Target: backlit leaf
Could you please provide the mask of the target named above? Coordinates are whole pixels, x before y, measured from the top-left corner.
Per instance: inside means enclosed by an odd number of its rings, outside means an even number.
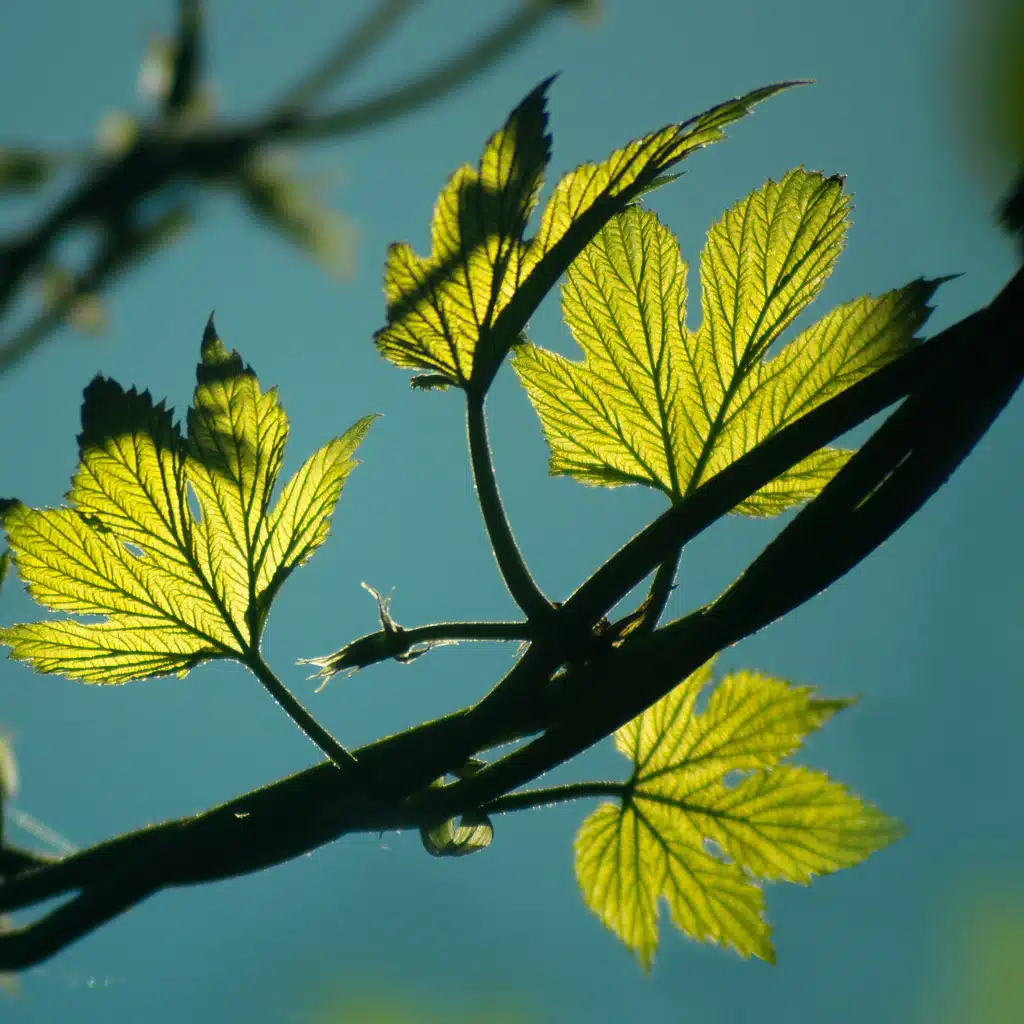
[[[448,180],[437,201],[431,225],[431,255],[425,259],[417,256],[406,242],[391,245],[385,269],[387,324],[374,338],[381,354],[402,367],[421,369],[458,387],[486,387],[504,356],[540,302],[602,225],[638,196],[674,177],[664,172],[696,150],[724,137],[723,127],[749,113],[753,105],[795,83],[768,86],[718,106],[685,123],[669,125],[627,145],[598,164],[585,164],[560,179],[542,214],[538,234],[528,241],[522,236],[537,201],[550,154],[545,95],[550,79],[530,93],[486,144],[477,170],[465,165]]]
[[[711,230],[700,261],[703,317],[698,331],[686,328],[686,268],[673,235],[652,212],[633,206],[607,223],[571,266],[561,292],[564,317],[586,357],[581,364],[527,343],[518,346],[512,362],[539,416],[551,450],[550,472],[605,486],[639,482],[661,489],[675,502],[788,424],[915,345],[914,334],[930,313],[929,300],[940,282],[920,280],[876,298],[863,298],[836,308],[797,336],[770,359],[765,356],[793,320],[817,295],[834,266],[847,231],[849,204],[840,179],[796,169],[777,183],[771,181],[732,208]],[[825,447],[741,503],[736,511],[770,516],[814,496],[848,459],[850,452]]]
[[[91,682],[113,683],[172,673],[182,675],[203,659],[244,656],[257,649],[271,600],[285,579],[327,536],[330,517],[372,418],[363,418],[308,459],[287,484],[275,506],[271,498],[281,466],[289,426],[274,389],[262,394],[254,372],[223,345],[210,322],[204,335],[193,404],[187,415],[188,434],[183,435],[165,405],[99,376],[85,390],[77,469],[65,508],[34,509],[10,502],[2,520],[20,576],[34,599],[50,610],[101,619],[61,618],[0,628],[0,642],[11,646],[11,656],[30,663],[38,670]]]
[[[702,714],[694,712],[699,693],[712,681],[710,661],[660,701],[615,733],[616,748],[634,763],[622,801],[602,804],[584,821],[575,840],[575,871],[586,903],[638,958],[646,971],[652,964],[658,941],[658,902],[664,897],[673,923],[685,934],[773,962],[775,955],[758,879],[808,884],[814,876],[857,864],[900,834],[898,824],[821,773],[780,762],[796,750],[806,737],[851,702],[815,698],[812,689],[744,670],[726,675],[712,693]]]
[[[487,815],[464,815],[457,826],[452,818],[433,828],[421,828],[421,840],[427,852],[434,856],[441,857],[465,856],[479,851],[489,846],[493,838],[493,827]]]

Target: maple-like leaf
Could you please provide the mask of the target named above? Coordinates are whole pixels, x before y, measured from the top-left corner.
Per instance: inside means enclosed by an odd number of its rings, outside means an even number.
[[[256,653],[272,600],[287,576],[323,542],[346,478],[357,463],[352,457],[374,417],[365,417],[311,456],[297,471],[272,506],[272,495],[282,462],[289,426],[274,389],[262,394],[255,374],[218,337],[211,321],[204,335],[193,403],[184,436],[165,405],[103,377],[94,378],[84,393],[78,464],[65,507],[32,509],[19,502],[6,502],[1,518],[17,568],[32,597],[48,609],[77,616],[102,616],[99,622],[62,618],[0,628],[0,643],[11,646],[11,656],[38,669],[90,682],[115,683],[171,673],[182,675],[202,660],[220,657],[242,658]]]
[[[710,661],[661,700],[615,733],[615,745],[634,765],[619,803],[602,803],[582,824],[575,841],[575,871],[586,903],[649,970],[658,944],[658,901],[664,896],[674,925],[689,936],[774,962],[775,956],[758,879],[809,883],[813,876],[854,865],[899,835],[899,824],[819,772],[779,762],[797,749],[805,738],[851,701],[817,699],[812,689],[744,670],[726,675],[713,692],[702,715],[695,712],[696,699],[713,675]]]
[[[538,414],[551,450],[550,472],[606,487],[639,482],[659,488],[676,502],[782,428],[915,345],[915,333],[931,312],[928,302],[940,282],[920,280],[876,298],[865,297],[840,306],[806,329],[769,359],[764,358],[790,323],[816,297],[836,263],[848,226],[849,202],[840,179],[796,168],[778,182],[770,181],[732,208],[712,227],[700,261],[702,323],[695,332],[686,328],[686,268],[673,235],[652,212],[633,206],[608,222],[570,267],[561,293],[564,317],[586,357],[580,364],[526,342],[517,346],[512,362]],[[745,500],[735,511],[771,516],[816,495],[852,453],[824,447]]]
[[[477,169],[464,164],[446,183],[435,206],[431,226],[431,254],[426,258],[418,257],[406,242],[390,246],[385,269],[387,325],[374,336],[381,354],[398,365],[427,371],[428,386],[485,387],[545,294],[555,285],[573,259],[607,220],[644,192],[670,179],[664,172],[696,150],[724,138],[723,127],[749,113],[755,104],[795,83],[768,86],[717,106],[684,123],[669,125],[619,149],[599,164],[584,164],[560,179],[543,211],[536,237],[524,239],[525,228],[538,200],[550,152],[545,96],[550,78],[530,93],[486,143]]]

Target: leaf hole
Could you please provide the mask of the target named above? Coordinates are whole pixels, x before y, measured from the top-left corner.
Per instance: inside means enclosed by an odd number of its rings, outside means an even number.
[[[713,839],[704,837],[703,844],[705,851],[710,855],[721,861],[726,862],[730,860],[726,852],[720,844]]]
[[[190,481],[186,481],[185,488],[186,504],[194,519],[198,523],[202,523],[202,514],[201,505]]]
[[[129,552],[134,558],[142,560],[146,558],[146,552],[143,548],[136,544],[122,539],[120,542],[123,548]]]
[[[745,773],[737,769],[733,769],[726,772],[722,777],[721,781],[724,788],[729,789],[734,789],[741,783]]]

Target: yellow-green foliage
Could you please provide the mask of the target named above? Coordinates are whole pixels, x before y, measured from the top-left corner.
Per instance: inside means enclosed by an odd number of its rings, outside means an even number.
[[[572,264],[561,292],[564,317],[586,357],[582,365],[528,343],[517,346],[513,363],[541,420],[551,451],[551,471],[593,484],[644,483],[661,489],[675,502],[782,428],[907,350],[931,309],[926,305],[938,282],[917,281],[875,299],[864,298],[842,305],[807,328],[769,360],[764,357],[790,323],[816,297],[836,263],[847,230],[849,206],[840,179],[796,169],[740,201],[712,227],[700,261],[702,323],[695,332],[686,328],[686,267],[673,234],[649,211],[633,206],[609,222]],[[745,500],[736,511],[770,516],[814,496],[846,461],[849,451],[824,447]]]
[[[204,336],[194,399],[184,437],[163,403],[154,404],[148,392],[125,391],[115,382],[98,376],[86,389],[79,440],[80,461],[64,508],[33,509],[14,502],[4,512],[3,523],[19,572],[34,600],[54,611],[104,618],[86,623],[71,617],[0,628],[0,642],[11,646],[13,656],[46,673],[56,673],[88,682],[117,683],[170,673],[182,674],[208,658],[244,656],[257,649],[271,601],[282,583],[327,537],[332,512],[373,417],[363,418],[308,459],[286,485],[275,506],[271,496],[281,467],[289,423],[273,389],[262,394],[255,373],[224,347],[210,323]],[[198,505],[198,517],[189,506],[189,491]]]
[[[622,800],[603,803],[584,821],[575,839],[575,871],[586,903],[638,958],[645,969],[651,968],[658,941],[658,901],[664,896],[674,925],[692,938],[730,946],[743,955],[775,960],[758,879],[808,884],[813,876],[852,866],[895,838],[899,824],[822,774],[799,766],[779,764],[849,701],[816,699],[811,689],[749,671],[730,673],[715,688],[702,715],[695,712],[696,698],[713,678],[710,661],[657,703],[615,733],[616,748],[633,762],[633,771]],[[735,784],[728,775],[744,772]]]

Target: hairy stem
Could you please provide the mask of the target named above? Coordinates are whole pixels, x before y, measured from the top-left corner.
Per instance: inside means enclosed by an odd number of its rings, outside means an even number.
[[[670,595],[673,590],[683,548],[681,544],[676,546],[667,558],[658,566],[642,611],[642,618],[638,627],[641,631],[650,632],[656,628],[666,607]]]
[[[628,787],[623,783],[605,781],[567,784],[559,786],[527,790],[500,797],[479,809],[488,814],[502,813],[582,799],[606,796],[621,797]]]
[[[259,654],[255,653],[245,663],[260,680],[271,695],[313,743],[343,772],[352,773],[358,766],[358,760],[322,726],[276,676]]]
[[[446,641],[480,641],[493,640],[497,641],[524,640],[529,638],[531,634],[528,623],[516,622],[466,621],[468,622],[443,622],[405,629],[403,634],[410,644]]]
[[[467,423],[472,471],[484,522],[496,561],[509,592],[531,622],[543,623],[549,620],[553,611],[552,605],[538,587],[527,568],[513,536],[503,508],[494,473],[486,429],[483,397],[467,394]]]

